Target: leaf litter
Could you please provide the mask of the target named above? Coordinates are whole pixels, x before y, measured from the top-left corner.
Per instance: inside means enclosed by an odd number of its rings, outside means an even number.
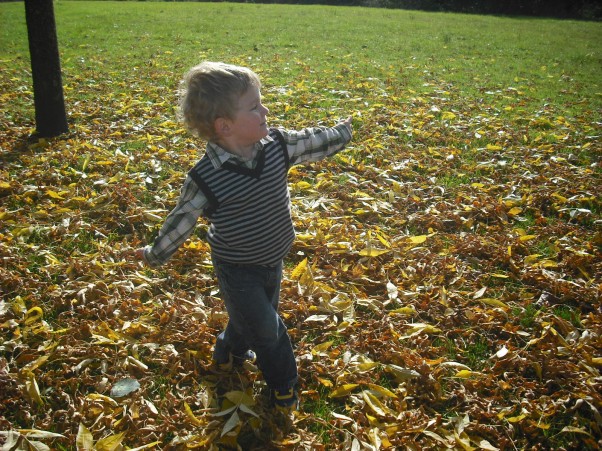
[[[551,104],[529,113],[519,90],[508,88],[499,99],[514,99],[514,107],[505,109],[492,92],[481,99],[467,99],[450,84],[432,84],[422,93],[411,93],[398,86],[381,84],[347,68],[345,79],[336,78],[337,92],[321,91],[310,78],[286,86],[287,102],[278,103],[279,87],[267,92],[275,122],[300,128],[313,118],[300,115],[301,105],[318,104],[335,95],[340,109],[356,111],[353,147],[332,160],[291,169],[294,221],[299,235],[289,256],[282,291],[282,311],[298,355],[303,406],[286,434],[268,408],[261,376],[247,368],[223,377],[210,371],[211,346],[227,318],[213,277],[203,223],[168,265],[156,271],[142,268],[125,257],[130,249],[150,241],[174,202],[185,170],[194,162],[202,145],[192,140],[174,120],[159,79],[164,73],[148,71],[148,86],[135,86],[150,102],[120,92],[101,104],[87,100],[71,106],[72,131],[67,137],[28,144],[21,139],[31,128],[3,115],[0,224],[0,275],[1,378],[0,428],[5,446],[15,449],[46,449],[76,445],[81,449],[236,449],[553,449],[596,448],[601,437],[601,236],[599,123],[589,121],[589,112],[568,119]],[[19,94],[20,75],[14,74],[5,92]],[[264,84],[270,86],[270,72],[266,69]]]

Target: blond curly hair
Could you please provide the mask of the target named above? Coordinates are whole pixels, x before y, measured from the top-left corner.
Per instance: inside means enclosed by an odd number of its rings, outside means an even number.
[[[234,119],[238,106],[238,99],[251,87],[261,87],[259,77],[251,70],[244,67],[218,62],[211,62],[207,61],[191,68],[182,81],[180,92],[180,118],[193,134],[210,141],[215,141],[217,137],[214,125],[216,119],[221,118]]]

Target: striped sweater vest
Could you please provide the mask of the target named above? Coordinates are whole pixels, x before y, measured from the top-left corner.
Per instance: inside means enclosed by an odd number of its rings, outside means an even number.
[[[289,251],[295,236],[291,215],[287,176],[290,165],[287,147],[281,133],[273,128],[269,134],[274,140],[266,144],[257,156],[258,160],[255,169],[240,166],[227,161],[217,170],[206,155],[190,170],[189,174],[210,202],[203,215],[211,221],[207,237],[212,253],[217,259],[240,264],[274,265],[280,262]]]

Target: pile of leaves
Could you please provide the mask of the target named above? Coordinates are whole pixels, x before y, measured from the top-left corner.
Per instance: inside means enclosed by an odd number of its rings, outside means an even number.
[[[214,337],[228,321],[212,271],[204,223],[166,266],[153,271],[127,257],[131,250],[151,242],[167,213],[175,203],[184,174],[204,148],[175,121],[168,88],[151,78],[111,92],[98,102],[93,72],[67,83],[92,94],[90,99],[69,106],[71,133],[57,139],[28,142],[33,114],[17,109],[1,116],[0,225],[0,430],[7,449],[227,449],[560,449],[597,448],[602,434],[602,378],[600,125],[593,110],[567,118],[551,103],[533,111],[521,86],[486,90],[473,99],[443,81],[431,80],[419,94],[375,78],[367,79],[347,68],[343,77],[318,82],[308,74],[286,86],[271,85],[269,69],[263,70],[264,89],[274,124],[298,129],[322,119],[330,126],[337,120],[322,113],[354,112],[354,141],[349,149],[330,160],[291,169],[290,182],[297,239],[287,260],[280,307],[298,355],[302,407],[288,426],[269,408],[261,375],[250,365],[228,374],[216,374],[210,365]],[[3,78],[2,103],[32,102],[23,73]]]

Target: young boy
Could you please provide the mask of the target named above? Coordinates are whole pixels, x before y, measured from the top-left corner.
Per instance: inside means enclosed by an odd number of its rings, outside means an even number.
[[[282,274],[282,261],[292,245],[295,235],[291,217],[287,173],[291,165],[307,161],[316,161],[339,152],[351,139],[351,117],[330,128],[309,128],[299,131],[269,129],[266,120],[268,109],[262,104],[259,77],[247,68],[215,62],[204,62],[190,70],[184,80],[180,107],[183,121],[194,134],[208,141],[205,155],[189,172],[182,188],[178,203],[167,217],[153,245],[136,251],[136,257],[152,267],[163,265],[191,234],[200,215],[206,217],[210,224],[207,236],[220,289],[229,317],[225,330],[217,337],[213,358],[218,367],[228,368],[254,356],[271,392],[272,403],[280,410],[289,413],[297,408],[298,402],[295,386],[298,378],[296,362],[287,329],[278,313],[279,293]]]

